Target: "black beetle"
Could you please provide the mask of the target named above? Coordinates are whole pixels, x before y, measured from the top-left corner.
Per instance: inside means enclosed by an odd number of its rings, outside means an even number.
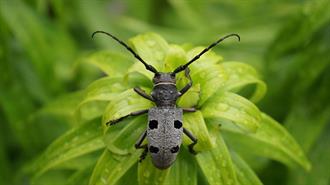
[[[148,64],[126,44],[111,34],[103,31],[97,31],[92,34],[92,37],[98,33],[106,34],[118,42],[133,54],[136,59],[143,63],[146,69],[154,73],[153,83],[154,85],[150,96],[144,91],[138,87],[134,88],[135,92],[145,98],[155,103],[156,107],[144,110],[133,112],[117,119],[108,121],[106,125],[113,125],[125,118],[131,116],[135,116],[148,113],[148,128],[143,133],[136,143],[135,148],[144,150],[140,158],[140,162],[144,159],[149,151],[151,154],[153,164],[160,169],[167,169],[175,161],[177,153],[179,152],[182,141],[182,133],[186,134],[193,142],[193,143],[189,145],[189,151],[194,154],[196,154],[193,147],[197,142],[197,138],[189,131],[183,127],[183,122],[182,120],[183,112],[193,112],[197,110],[194,108],[180,108],[176,107],[176,103],[177,99],[187,92],[192,85],[192,80],[189,74],[189,70],[188,66],[198,59],[205,53],[222,41],[231,36],[236,36],[240,42],[240,36],[237,34],[230,34],[221,38],[206,48],[184,65],[180,65],[172,72],[165,73],[157,71],[153,66]],[[190,82],[179,91],[177,90],[176,83],[176,74],[182,71],[185,71],[185,75]],[[141,145],[146,137],[149,144]]]

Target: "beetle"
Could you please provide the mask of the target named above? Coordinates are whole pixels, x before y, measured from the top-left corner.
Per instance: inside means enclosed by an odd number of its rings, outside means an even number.
[[[160,169],[165,169],[171,166],[175,160],[178,152],[179,152],[182,141],[182,135],[185,134],[192,140],[192,143],[188,145],[188,149],[192,154],[196,154],[193,148],[197,141],[197,139],[190,131],[183,127],[183,112],[193,112],[197,110],[194,108],[180,108],[176,106],[176,101],[192,87],[192,80],[190,76],[190,71],[188,66],[201,57],[205,53],[218,44],[227,38],[234,36],[240,41],[240,36],[237,34],[230,34],[221,38],[207,47],[185,64],[179,66],[172,72],[159,72],[151,65],[145,62],[133,49],[113,35],[104,31],[95,31],[92,35],[92,37],[99,33],[108,35],[123,46],[137,59],[144,65],[147,70],[154,73],[153,82],[153,88],[150,96],[145,91],[138,87],[134,87],[134,91],[141,96],[155,103],[157,105],[149,109],[137,111],[116,119],[107,121],[106,125],[114,125],[127,117],[140,115],[148,113],[148,127],[142,134],[135,145],[135,149],[144,149],[140,157],[140,163],[145,157],[149,151],[154,165],[154,166]],[[176,74],[185,70],[185,77],[190,81],[179,91],[176,86]],[[142,144],[147,137],[148,144]]]

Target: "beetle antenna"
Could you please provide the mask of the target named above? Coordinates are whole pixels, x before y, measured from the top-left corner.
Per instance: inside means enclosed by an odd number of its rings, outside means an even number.
[[[198,59],[205,53],[218,44],[224,40],[230,37],[234,36],[238,38],[238,41],[240,41],[240,36],[237,34],[231,34],[227,35],[221,38],[206,48],[201,52],[193,58],[190,61],[183,65],[181,65],[174,70],[173,73],[174,74],[175,74],[184,70],[192,63]]]
[[[111,34],[107,32],[103,31],[95,31],[94,33],[93,31],[92,37],[93,39],[95,34],[100,33],[105,34],[109,36],[113,39],[115,40],[122,45],[133,54],[134,57],[144,64],[145,68],[150,71],[156,74],[159,72],[151,65],[146,63],[138,54],[134,52],[134,50],[125,43]]]

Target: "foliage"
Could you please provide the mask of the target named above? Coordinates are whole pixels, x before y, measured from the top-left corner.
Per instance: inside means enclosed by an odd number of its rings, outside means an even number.
[[[236,163],[232,160],[230,152],[234,152],[235,146],[248,149],[253,146],[255,154],[278,160],[288,165],[299,164],[306,169],[310,168],[309,163],[294,140],[281,125],[260,111],[252,102],[236,93],[246,85],[247,78],[252,79],[257,85],[256,92],[251,98],[260,99],[264,93],[265,86],[254,70],[245,64],[236,62],[225,62],[214,53],[210,52],[190,67],[195,91],[190,91],[180,99],[178,106],[188,105],[196,107],[199,111],[192,113],[184,114],[185,127],[192,131],[199,140],[196,149],[199,153],[195,156],[189,156],[185,148],[173,167],[164,171],[156,169],[152,164],[149,157],[135,168],[138,184],[162,184],[166,183],[179,184],[185,183],[196,184],[199,180],[196,175],[201,172],[209,184],[237,184],[241,182],[248,184],[262,184],[243,159],[239,157],[240,151],[235,152],[235,159],[240,161]],[[140,97],[131,88],[139,85],[149,92],[152,87],[149,71],[144,70],[144,66],[137,62],[132,62],[127,69],[123,68],[120,70],[116,65],[121,64],[126,57],[114,57],[111,53],[99,52],[86,59],[110,76],[95,81],[84,91],[81,102],[76,111],[82,113],[86,109],[94,109],[93,114],[82,119],[79,113],[75,120],[79,120],[75,128],[54,142],[35,164],[32,170],[37,172],[35,178],[37,183],[38,177],[51,168],[62,169],[71,167],[70,163],[77,158],[85,158],[85,155],[103,149],[103,154],[99,157],[90,180],[90,184],[120,184],[121,178],[127,173],[134,174],[130,169],[136,166],[141,151],[137,151],[134,147],[135,142],[146,127],[146,116],[141,116],[125,120],[115,126],[109,128],[104,124],[109,120],[115,119],[135,111],[152,107],[152,103]],[[201,47],[184,49],[177,45],[170,45],[158,35],[151,33],[131,38],[131,44],[136,50],[140,56],[146,59],[160,71],[170,71],[182,64],[201,50]],[[186,81],[182,73],[178,78],[178,88],[182,88]],[[79,170],[90,168],[90,163],[79,164]],[[228,149],[225,140],[236,140],[235,144],[230,145],[232,149]],[[103,132],[96,127],[102,123],[96,121],[102,118]],[[185,181],[190,175],[196,178],[189,181]],[[107,70],[117,68],[113,75]],[[86,175],[78,180],[86,180],[90,177]],[[190,143],[188,139],[184,138],[184,145]],[[196,100],[191,103],[192,95]],[[223,121],[227,123],[219,128]],[[237,175],[238,171],[245,175]],[[223,137],[222,133],[229,138]]]
[[[208,184],[213,179],[205,178],[205,173],[214,173],[211,168],[203,168],[204,161],[216,161],[217,167],[241,184],[261,184],[260,179],[265,184],[329,184],[329,176],[327,172],[329,160],[329,137],[329,72],[329,3],[325,0],[305,3],[294,1],[228,1],[199,0],[183,1],[169,0],[156,2],[150,0],[132,1],[103,0],[99,1],[27,0],[2,0],[0,7],[0,184],[69,184],[74,185],[111,179],[120,184],[147,182],[161,176],[160,180],[169,183]],[[201,109],[197,114],[185,114],[186,125],[203,140],[196,148],[204,151],[204,158],[190,155],[186,150],[182,150],[174,166],[165,173],[153,172],[159,175],[143,173],[144,169],[153,169],[148,158],[145,163],[138,164],[136,159],[141,151],[131,148],[143,129],[145,117],[127,120],[105,132],[100,123],[111,116],[111,111],[123,114],[128,110],[122,109],[122,105],[133,110],[141,107],[127,106],[124,97],[132,94],[132,102],[138,101],[140,106],[150,107],[149,103],[132,93],[131,88],[138,85],[149,91],[151,86],[149,74],[119,46],[105,38],[90,39],[90,34],[96,30],[105,30],[124,38],[151,31],[163,35],[147,34],[132,38],[130,43],[146,60],[162,65],[164,61],[168,66],[156,66],[168,70],[190,58],[203,47],[194,48],[191,44],[169,45],[162,37],[171,43],[183,43],[206,44],[229,32],[238,32],[242,38],[241,44],[229,41],[213,50],[223,56],[211,52],[195,64],[217,66],[209,73],[203,75],[203,69],[194,69],[194,87],[178,104],[187,107],[196,105]],[[299,155],[299,147],[285,129],[264,113],[282,122],[308,155],[312,163],[311,171],[290,167],[299,164],[305,168],[310,168],[303,156]],[[144,48],[148,39],[156,39],[158,49],[151,55]],[[213,152],[224,152],[225,168],[214,157]],[[236,62],[224,62],[222,58],[245,62],[254,66]],[[265,83],[261,79],[261,75],[268,85],[267,96],[260,102],[266,91]],[[231,182],[229,176],[220,176],[221,180]],[[221,90],[217,91],[209,81],[215,84]],[[186,81],[180,78],[180,87]],[[200,120],[196,125],[191,123],[196,119]],[[220,146],[224,150],[217,150],[214,146]],[[188,144],[189,140],[184,139],[184,145]],[[112,102],[119,97],[118,104]],[[101,51],[95,47],[108,49]],[[110,166],[119,166],[110,169],[106,170]],[[284,166],[272,160],[280,161]],[[188,181],[182,177],[191,177]],[[222,113],[220,118],[216,111]],[[259,109],[252,103],[257,103]],[[158,57],[157,61],[151,58]]]
[[[330,181],[330,175],[326,171],[330,161],[328,148],[330,148],[329,138],[330,118],[330,109],[329,104],[330,96],[330,85],[329,81],[330,61],[329,57],[330,49],[330,15],[329,11],[330,5],[329,1],[318,1],[318,2],[306,4],[302,11],[286,24],[279,33],[277,38],[270,47],[267,53],[267,67],[269,76],[268,81],[270,85],[270,94],[263,104],[266,110],[279,119],[283,119],[285,125],[302,146],[305,152],[307,152],[313,164],[312,171],[308,173],[298,170],[290,170],[289,184],[328,184]],[[286,33],[293,33],[294,29],[295,35],[289,35]],[[274,76],[280,77],[274,81]],[[285,94],[283,89],[286,89]]]

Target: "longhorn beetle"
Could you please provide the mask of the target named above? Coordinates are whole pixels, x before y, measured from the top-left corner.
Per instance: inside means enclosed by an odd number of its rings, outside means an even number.
[[[205,53],[228,37],[236,36],[240,42],[240,36],[237,34],[230,34],[221,38],[207,47],[185,64],[179,66],[172,72],[159,72],[151,65],[146,63],[138,54],[134,52],[132,48],[111,34],[103,31],[95,31],[92,35],[93,38],[95,34],[100,33],[108,35],[122,45],[140,61],[144,65],[146,69],[154,73],[153,82],[153,88],[150,96],[144,91],[138,87],[134,87],[134,91],[141,96],[155,103],[156,107],[151,108],[130,113],[129,114],[114,120],[110,120],[105,124],[109,125],[113,125],[128,117],[140,115],[148,113],[148,128],[142,134],[135,145],[135,149],[144,149],[140,157],[140,162],[144,159],[149,151],[151,155],[153,164],[160,169],[166,169],[174,162],[179,151],[182,140],[182,133],[186,134],[193,142],[188,147],[191,153],[196,154],[193,147],[197,142],[197,138],[188,130],[183,127],[183,112],[193,112],[197,110],[194,108],[182,108],[176,107],[176,101],[190,89],[192,85],[192,80],[189,73],[190,73],[188,66],[201,57]],[[176,85],[176,74],[182,71],[185,71],[185,75],[189,82],[182,89],[178,91]],[[141,145],[146,137],[149,144]]]

